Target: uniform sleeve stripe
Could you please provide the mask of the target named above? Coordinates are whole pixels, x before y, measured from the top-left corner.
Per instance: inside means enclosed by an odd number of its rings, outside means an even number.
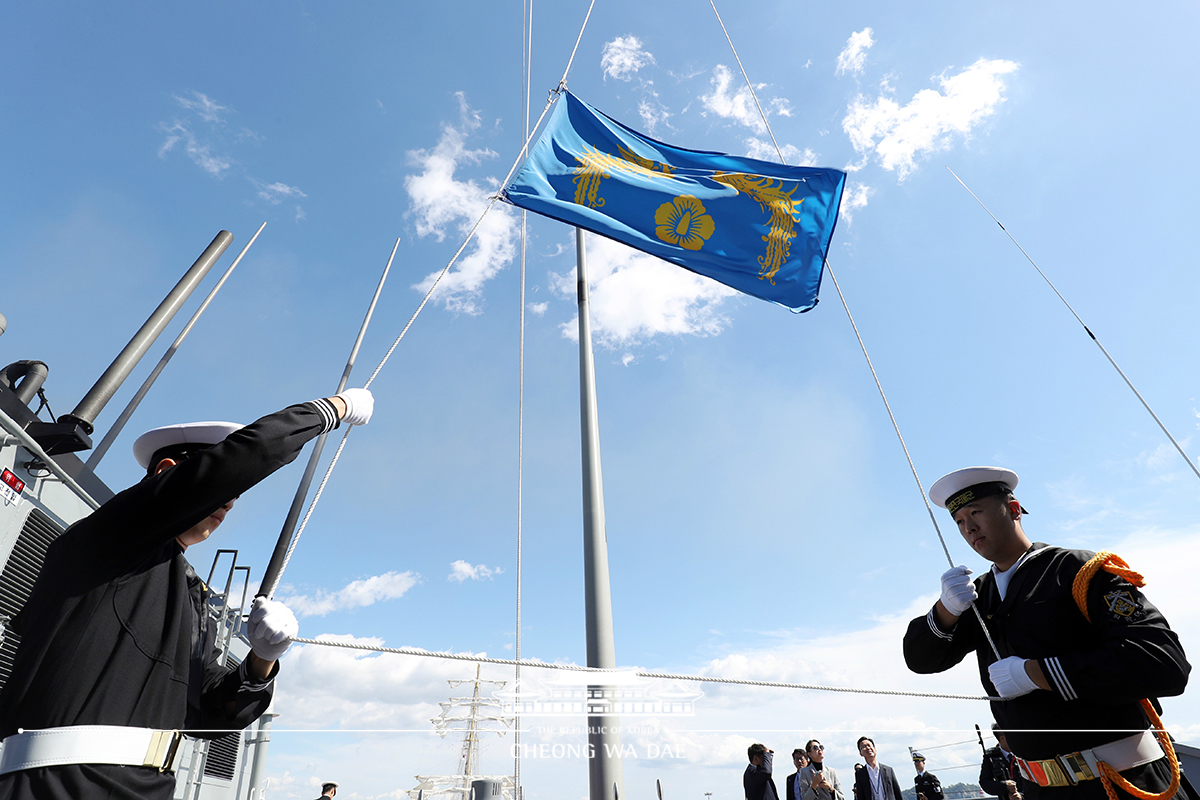
[[[1071,700],[1078,699],[1078,696],[1066,675],[1057,657],[1043,659],[1042,664],[1051,681],[1064,700]]]
[[[953,640],[953,634],[942,631],[939,627],[935,618],[935,612],[933,608],[931,608],[927,615],[926,619],[929,626],[934,635],[945,640]]]
[[[311,401],[311,404],[322,418],[322,429],[321,434],[328,433],[337,427],[339,421],[339,417],[335,408],[327,398],[320,399]]]
[[[248,658],[239,664],[237,670],[240,683],[243,689],[254,691],[260,691],[270,686],[273,681],[273,677],[263,680],[254,675],[249,672],[249,660]]]

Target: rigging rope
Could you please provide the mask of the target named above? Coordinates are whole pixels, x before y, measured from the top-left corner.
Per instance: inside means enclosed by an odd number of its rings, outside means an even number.
[[[520,309],[518,398],[517,511],[515,660],[521,661],[522,627],[523,533],[523,429],[526,263],[527,245],[527,211],[522,208],[520,236]],[[523,4],[523,51],[522,112],[524,144],[521,155],[527,159],[529,134],[529,103],[531,91],[532,31],[533,0],[526,0]],[[521,747],[520,709],[517,709],[514,718],[514,797],[518,800],[522,797],[521,778]],[[514,668],[514,682],[518,688],[521,684],[521,668],[519,662]]]
[[[940,543],[951,567],[955,565],[927,495],[894,415],[861,335],[851,313],[844,295],[827,259],[824,264],[833,282],[855,334],[908,463]],[[768,119],[760,104],[734,45],[715,6],[715,0],[710,2],[754,100],[764,125],[770,136],[781,164],[787,163],[772,130]],[[997,659],[1001,659],[999,652],[976,604],[972,602],[971,606],[982,630]]]
[[[300,483],[295,494],[275,549],[260,588],[260,593],[269,598],[273,597],[287,563],[295,547],[298,535],[295,531],[295,525],[301,505],[309,489],[327,439],[328,431],[318,436],[311,453]],[[341,393],[346,387],[373,314],[389,273],[401,240],[398,236],[356,338],[337,386],[336,393]],[[285,539],[288,546],[276,568],[276,557]],[[304,520],[306,525],[314,506],[310,505],[308,514]],[[322,490],[330,475],[328,471],[321,485]]]
[[[785,163],[781,149],[777,142],[756,94],[729,34],[715,5],[715,0],[710,0],[710,4],[729,45],[757,108],[779,156],[781,163]]]
[[[1186,453],[1161,420],[1097,338],[1047,276],[1014,237],[974,192],[947,165],[947,170],[971,195],[1005,233],[1059,298],[1125,382],[1189,466],[1199,479],[1200,469]]]
[[[558,90],[560,91],[566,87],[568,74],[570,70],[578,48],[595,4],[595,0],[591,0],[588,10],[565,69],[562,77],[559,83]],[[527,140],[526,146],[529,144]]]
[[[922,746],[918,749],[922,752],[946,747],[959,746],[967,744],[975,744],[975,738],[961,741],[943,744]],[[951,769],[948,767],[939,767],[939,769]]]
[[[305,638],[294,638],[292,642],[373,652],[428,657],[471,662],[603,674],[627,673],[631,671],[617,668],[598,668],[567,664],[558,664],[539,661],[504,659],[449,652],[438,652],[406,647],[395,648],[357,643]],[[993,701],[1001,698],[984,696],[948,694],[894,690],[881,690],[826,686],[813,684],[753,680],[633,670],[634,675],[647,678],[758,687],[802,689],[840,693],[947,699]]]
[[[490,197],[487,205],[467,234],[459,248],[431,285],[424,297],[363,387],[369,388],[428,302],[439,284],[452,267],[473,238],[476,231],[500,197],[498,193]],[[595,2],[592,0],[569,61],[556,89],[551,92],[537,121],[526,137],[521,149],[500,186],[504,188],[527,157],[530,142],[551,107],[565,88],[569,72]],[[305,514],[303,521],[293,537],[275,582],[277,586],[295,548],[338,461],[352,429],[348,427]]]
[[[378,377],[379,372],[388,361],[408,331],[409,327],[412,327],[421,311],[433,295],[433,290],[438,288],[438,285],[450,270],[472,239],[479,227],[480,223],[484,222],[484,218],[500,198],[494,195],[488,203],[486,208],[476,221],[469,233],[443,270],[439,272],[438,276],[422,298],[420,304],[413,313],[412,317],[408,317],[408,322],[388,349],[388,353],[384,354],[383,359],[367,379],[366,383],[361,385],[366,389],[370,389],[372,382]],[[354,426],[346,426],[346,433],[342,434],[342,441],[337,446],[337,450],[325,471],[325,476],[320,479],[320,484],[317,488],[317,493],[312,496],[312,503],[308,504],[308,509],[305,513],[304,518],[288,546],[288,553],[283,558],[283,564],[280,568],[280,574],[276,580],[276,586],[283,578],[283,572],[288,569],[288,561],[292,560],[292,555],[308,522],[317,506],[317,502],[324,491],[330,475],[334,474],[334,469],[337,465],[337,459],[342,457],[342,450],[346,449],[346,440],[350,438],[350,431],[354,430]]]
[[[931,505],[916,468],[885,394],[880,381],[835,275],[826,260],[826,266],[869,367],[896,434],[899,440],[926,508],[948,561],[951,567],[955,566]],[[998,660],[1001,656],[988,628],[985,624],[981,614],[975,602],[971,602],[971,607],[987,640]]]

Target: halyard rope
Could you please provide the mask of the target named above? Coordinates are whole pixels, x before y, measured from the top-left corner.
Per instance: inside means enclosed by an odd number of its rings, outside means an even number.
[[[908,463],[938,538],[942,546],[948,562],[951,567],[955,565],[927,495],[894,415],[861,335],[851,313],[847,302],[829,262],[825,260],[824,265],[833,282],[867,363]],[[781,164],[787,163],[771,128],[769,121],[760,104],[734,45],[715,6],[715,0],[710,2],[750,91],[760,115],[774,145]],[[984,634],[996,658],[1000,659],[999,652],[977,606],[972,602],[971,607]]]
[[[305,644],[344,648],[372,652],[437,658],[480,663],[593,673],[600,675],[607,674],[628,673],[632,671],[616,668],[601,668],[527,660],[503,659],[467,654],[429,651],[418,648],[401,647],[397,648],[321,639],[295,638],[293,642]],[[837,687],[800,683],[765,681],[632,670],[639,677],[732,685],[800,689],[845,693],[967,700],[998,700],[999,698],[984,696]]]
[[[926,508],[949,563],[953,568],[954,564],[930,503],[919,476],[883,389],[880,381],[836,277],[826,261],[827,268],[861,348],[909,465]],[[971,607],[983,632],[997,659],[1002,658],[976,604],[972,602]]]
[[[519,663],[522,651],[523,523],[523,421],[525,346],[525,312],[527,233],[527,210],[521,209],[520,247],[519,338],[517,484],[515,622],[515,658]],[[531,80],[533,0],[523,2],[522,103],[523,136],[526,143],[522,149],[522,157],[527,158],[528,152]],[[514,719],[514,797],[522,798],[521,773],[521,712],[517,708]],[[521,686],[521,668],[518,662],[514,669],[514,684]]]
[[[449,271],[470,242],[479,226],[501,196],[497,194],[490,197],[487,205],[466,236],[456,252],[431,285],[421,302],[362,388],[368,388],[375,379],[430,299],[439,283]],[[595,2],[592,0],[569,61],[557,88],[551,93],[537,121],[526,138],[518,155],[501,184],[503,189],[527,157],[529,144],[549,110],[565,87],[572,63]],[[307,510],[304,518],[292,539],[276,580],[278,584],[303,531],[344,448],[352,427],[348,427]]]
[[[710,4],[729,45],[757,108],[780,158],[781,163],[785,163],[781,150],[764,113],[753,86],[736,50],[720,15],[715,5],[715,0],[710,0]]]

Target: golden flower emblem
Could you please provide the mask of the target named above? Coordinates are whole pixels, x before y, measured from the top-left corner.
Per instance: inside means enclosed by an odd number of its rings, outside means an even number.
[[[687,195],[676,197],[674,201],[661,205],[655,213],[656,235],[661,240],[694,251],[699,250],[715,230],[715,224],[711,216],[705,213],[705,208],[696,197]]]

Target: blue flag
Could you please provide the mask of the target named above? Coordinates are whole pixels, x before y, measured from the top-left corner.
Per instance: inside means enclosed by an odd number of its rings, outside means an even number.
[[[846,174],[836,169],[786,166],[749,158],[680,148],[651,139],[596,111],[567,91],[560,99],[524,167],[500,195],[514,205],[592,231],[711,278],[740,291],[802,312],[815,306],[825,260],[835,226]]]

